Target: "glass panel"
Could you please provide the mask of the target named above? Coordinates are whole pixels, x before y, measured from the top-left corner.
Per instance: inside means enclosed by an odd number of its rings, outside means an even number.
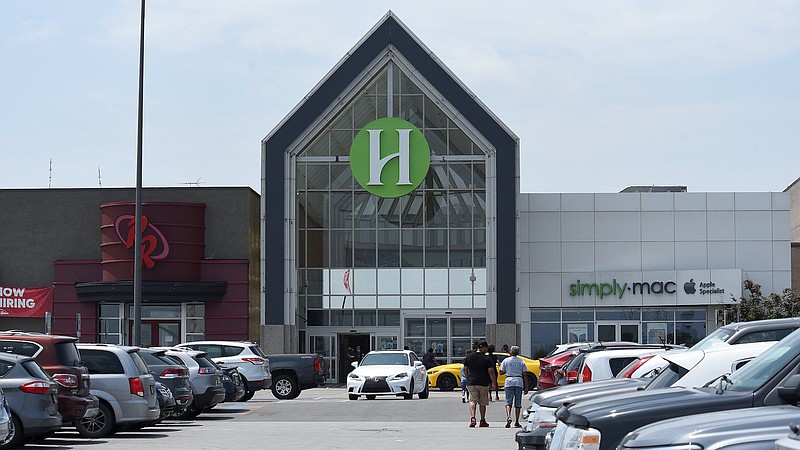
[[[303,150],[301,154],[304,156],[327,156],[329,147],[329,137],[327,133],[322,133],[313,143]]]
[[[706,335],[706,326],[705,322],[677,322],[675,325],[675,338],[674,343],[679,344],[684,344],[689,347],[695,344]]]
[[[158,337],[160,346],[165,346],[170,347],[177,344],[181,342],[180,328],[179,324],[175,323],[158,323]]]
[[[425,129],[423,133],[429,144],[431,155],[439,155],[443,156],[447,154],[447,131],[443,129]]]
[[[375,243],[376,239],[376,231],[371,229],[367,230],[355,230],[354,235],[354,246],[353,265],[356,267],[376,267],[376,247]]]
[[[331,172],[331,189],[334,190],[338,189],[349,190],[353,189],[353,181],[352,172],[348,164],[331,164],[330,168]]]
[[[446,359],[448,355],[448,350],[447,339],[428,339],[427,342],[427,348],[432,348],[435,357],[442,360]]]
[[[594,311],[593,309],[564,309],[562,313],[564,321],[595,321]],[[536,320],[559,320],[557,316],[558,311],[547,311],[548,314],[556,314],[555,319],[544,319],[540,317],[536,317]]]
[[[449,129],[449,154],[454,155],[472,155],[472,142],[466,135],[464,132],[458,129]]]
[[[539,309],[531,311],[531,321],[561,321],[561,311],[556,309]],[[564,312],[570,311],[565,309]]]
[[[402,294],[424,294],[424,269],[401,269],[401,276]]]
[[[486,308],[486,296],[484,295],[474,295],[473,300],[473,307],[477,309],[482,309]]]
[[[475,192],[474,200],[473,217],[473,226],[477,228],[484,228],[486,225],[486,207],[485,192]]]
[[[449,194],[448,199],[449,207],[448,207],[450,226],[452,228],[472,228],[472,212],[473,208],[472,201],[473,200],[472,193],[468,191],[454,191]]]
[[[186,304],[186,317],[198,317],[203,318],[205,315],[205,304]]]
[[[378,269],[377,274],[378,279],[377,292],[384,294],[400,294],[400,269]]]
[[[640,342],[639,331],[638,325],[620,324],[620,340],[630,342]]]
[[[448,173],[449,177],[449,185],[451,189],[460,189],[464,190],[472,188],[472,167],[470,162],[451,162],[448,163],[449,171]]]
[[[375,326],[377,322],[376,319],[376,310],[354,310],[354,326]]]
[[[399,310],[378,310],[378,326],[393,326],[400,327],[400,314]],[[399,306],[399,300],[398,302],[398,308]]]
[[[400,311],[384,311],[378,310],[378,326],[395,327],[400,327]],[[398,302],[398,308],[400,303]]]
[[[558,323],[531,323],[531,348],[533,357],[543,357],[549,353],[557,345],[563,342],[560,333],[561,325]]]
[[[142,305],[141,318],[181,318],[181,305],[160,305],[156,306],[152,305]],[[133,318],[133,305],[129,305],[129,316]]]
[[[400,267],[400,230],[384,230],[382,229],[377,231],[378,241],[377,247],[378,255],[378,267]]]
[[[321,354],[326,357],[332,356],[331,355],[329,343],[329,336],[311,336],[310,340],[311,348],[311,353],[317,353]]]
[[[675,310],[676,320],[699,320],[706,321],[706,309],[685,309],[687,310],[680,309]]]
[[[451,351],[452,349],[451,357],[453,358],[453,362],[457,362],[462,360],[466,354],[466,350],[471,350],[471,339],[451,339],[452,346]]]
[[[375,296],[366,296],[360,295],[354,297],[354,308],[370,308],[374,310],[377,306],[377,301]]]
[[[329,168],[327,164],[309,163],[307,166],[307,177],[308,189],[327,190],[329,185]]]
[[[396,296],[378,296],[378,308],[400,308],[400,295]]]
[[[327,192],[307,192],[305,195],[305,203],[299,206],[307,214],[307,220],[306,224],[308,228],[329,228],[329,217],[327,207],[328,207],[329,195]]]
[[[597,324],[597,339],[600,341],[617,341],[616,332],[616,325],[611,325]]]
[[[376,280],[377,274],[375,269],[358,269],[353,271],[352,289],[354,293],[363,295],[368,294],[375,295],[377,291]]]
[[[353,326],[353,311],[348,309],[349,310],[330,310],[330,326]]]
[[[406,318],[405,321],[405,336],[425,336],[425,319],[419,318]]]
[[[634,320],[639,321],[641,318],[641,311],[637,308],[620,308],[618,309],[597,309],[595,315],[595,320]]]
[[[352,230],[336,230],[330,232],[331,242],[330,255],[331,259],[329,264],[333,267],[351,267],[354,265],[353,244],[353,234]],[[309,266],[317,266],[312,264],[314,258],[311,257],[313,243],[309,241]],[[323,268],[327,261],[322,258]],[[309,232],[309,236],[313,233]]]
[[[345,156],[349,155],[350,149],[353,139],[353,131],[349,130],[342,130],[338,131],[330,131],[330,152],[332,156]]]
[[[306,318],[308,326],[323,326],[325,325],[323,316],[327,313],[327,311],[312,309],[308,309]]]
[[[472,300],[472,296],[449,296],[449,308],[473,308]]]
[[[402,230],[401,235],[402,241],[401,245],[402,267],[423,267],[424,263],[424,230]]]
[[[448,294],[448,269],[425,269],[425,294]]]
[[[402,198],[390,199],[381,198],[377,200],[378,204],[377,209],[377,228],[397,228],[400,224],[400,216],[402,209],[403,196]],[[368,197],[375,198],[369,194],[364,194]]]
[[[377,336],[377,348],[383,350],[390,350],[397,349],[397,336]]]
[[[653,320],[659,320],[674,321],[674,311],[666,309],[646,309],[642,311],[642,321]]]
[[[476,162],[473,165],[473,187],[476,189],[485,189],[486,185],[486,173],[485,164]],[[478,149],[475,146],[474,149]]]
[[[472,269],[456,269],[454,268],[449,270],[449,294],[472,294],[472,284],[473,280]]]
[[[100,317],[120,317],[120,309],[119,304],[100,304],[99,307]]]
[[[401,304],[402,308],[409,309],[416,309],[423,308],[424,306],[423,296],[413,296],[403,295],[401,298]]]
[[[120,320],[117,318],[113,318],[109,319],[99,319],[99,332],[104,334],[113,333],[120,333]]]
[[[354,129],[359,130],[365,126],[368,123],[380,117],[385,117],[385,111],[378,112],[376,108],[377,103],[375,95],[366,95],[356,100],[354,107],[354,117],[355,115]]]
[[[448,297],[443,295],[444,296],[435,296],[425,295],[425,308],[448,308]]]
[[[471,319],[467,318],[450,318],[451,336],[456,337],[470,337],[472,332],[471,327]]]
[[[353,228],[353,207],[352,203],[353,199],[352,195],[348,192],[333,192],[330,197],[331,201],[331,219],[330,224],[331,228]]]
[[[376,216],[377,198],[367,193],[363,193],[359,192],[354,194],[354,205],[353,210],[354,216],[353,223],[356,228],[375,228],[376,224]]]
[[[448,243],[448,234],[446,229],[427,229],[425,232],[425,265],[428,267],[447,267],[448,257],[447,249]]]
[[[187,319],[186,321],[187,333],[201,333],[199,334],[205,333],[204,319]]]
[[[421,227],[422,223],[423,203],[423,194],[417,191],[406,196],[406,202],[404,206],[402,225],[403,227],[412,228]]]
[[[402,95],[400,99],[400,113],[399,117],[411,123],[420,129],[424,128],[423,119],[423,109],[424,97],[421,95]]]
[[[406,337],[404,346],[413,351],[419,355],[424,354],[424,339],[417,338],[413,339]]]
[[[485,330],[486,324],[485,318],[473,318],[473,338],[476,339],[485,336],[486,332]]]
[[[444,113],[433,101],[426,97],[425,100],[425,128],[440,128],[445,129],[448,125],[448,118]]]
[[[425,184],[426,188],[435,189],[446,189],[448,186],[447,163],[432,162],[427,176],[425,180]]]
[[[440,191],[427,191],[425,195],[425,201],[426,215],[425,226],[429,228],[447,228],[447,197],[446,192]]]

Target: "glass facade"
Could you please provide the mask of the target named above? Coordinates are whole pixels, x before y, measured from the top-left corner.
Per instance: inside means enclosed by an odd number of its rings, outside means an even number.
[[[356,328],[377,327],[371,337],[382,336],[381,345],[404,340],[401,331],[402,316],[408,311],[443,310],[471,311],[484,317],[486,303],[486,155],[397,65],[387,64],[366,85],[294,159],[296,205],[297,309],[299,328],[309,336],[308,349],[326,349],[333,359],[336,346],[321,335],[341,331],[334,327]],[[349,148],[356,133],[372,120],[391,116],[411,122],[425,135],[431,150],[431,166],[425,181],[414,192],[399,198],[381,198],[371,195],[354,180],[349,164]],[[449,328],[435,336],[447,338]]]
[[[703,308],[589,308],[585,309],[531,309],[531,347],[534,357],[543,356],[559,343],[607,340],[608,335],[598,336],[603,333],[603,328],[610,327],[621,331],[610,340],[621,340],[660,344],[660,343],[693,345],[706,335],[707,311]],[[634,325],[639,336],[623,332]]]

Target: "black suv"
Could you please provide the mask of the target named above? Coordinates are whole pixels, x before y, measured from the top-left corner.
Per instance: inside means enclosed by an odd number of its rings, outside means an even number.
[[[0,352],[13,353],[33,357],[53,379],[58,384],[58,409],[65,423],[74,423],[80,419],[94,417],[99,412],[99,401],[94,395],[90,394],[90,383],[88,370],[82,363],[76,345],[78,339],[74,337],[11,330],[13,331],[0,331]]]

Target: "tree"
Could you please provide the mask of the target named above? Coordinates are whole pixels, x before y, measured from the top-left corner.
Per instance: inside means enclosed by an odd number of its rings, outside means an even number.
[[[750,321],[777,318],[795,317],[800,316],[800,295],[788,288],[783,290],[782,294],[772,293],[767,296],[763,295],[759,284],[747,279],[744,283],[744,287],[751,295],[739,298],[732,297],[734,303],[722,306],[729,321]]]

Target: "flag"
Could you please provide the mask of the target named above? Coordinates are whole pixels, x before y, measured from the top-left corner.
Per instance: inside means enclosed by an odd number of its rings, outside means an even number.
[[[344,274],[343,279],[343,284],[348,294],[352,295],[352,292],[350,284],[350,269],[347,269]]]

